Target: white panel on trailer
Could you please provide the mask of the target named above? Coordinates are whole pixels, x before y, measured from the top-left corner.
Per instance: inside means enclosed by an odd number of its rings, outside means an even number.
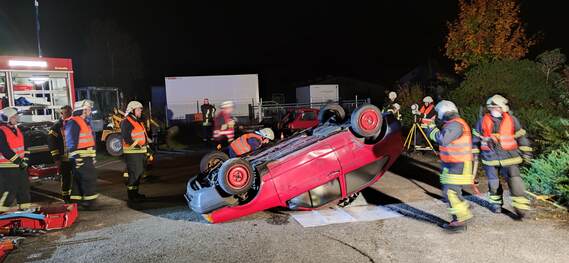
[[[310,88],[310,93],[311,103],[324,103],[329,101],[336,102],[339,100],[339,96],[338,85],[311,85]]]
[[[218,110],[220,105],[223,101],[232,100],[236,105],[234,116],[249,116],[249,110],[248,105],[253,102],[258,103],[259,99],[258,74],[245,74],[243,75],[229,75],[207,76],[173,77],[165,77],[165,86],[167,106],[172,113],[172,119],[181,119],[185,118],[186,114],[194,114],[199,112],[199,107],[202,103],[204,98],[208,98],[211,104],[214,104]]]

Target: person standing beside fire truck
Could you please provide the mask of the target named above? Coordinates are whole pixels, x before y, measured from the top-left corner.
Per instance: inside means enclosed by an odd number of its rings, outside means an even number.
[[[19,209],[21,210],[30,208],[31,202],[30,191],[30,187],[26,170],[28,166],[24,146],[24,137],[21,131],[17,126],[17,110],[11,107],[0,110],[0,213],[8,211],[15,199]]]
[[[66,150],[69,154],[69,158],[73,165],[71,201],[78,202],[81,207],[87,210],[96,210],[94,204],[97,197],[96,186],[97,177],[94,165],[96,156],[95,139],[89,120],[94,102],[87,100],[83,100],[75,103],[72,116],[65,123],[65,146]]]
[[[58,168],[61,179],[62,197],[65,203],[70,203],[72,172],[72,165],[68,158],[68,154],[65,150],[64,126],[65,120],[71,117],[72,108],[68,105],[66,105],[60,108],[60,119],[54,123],[54,124],[50,129],[48,135],[48,147],[54,161]]]

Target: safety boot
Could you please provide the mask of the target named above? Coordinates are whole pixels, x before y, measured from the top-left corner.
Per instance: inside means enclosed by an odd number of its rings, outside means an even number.
[[[502,206],[498,204],[491,204],[489,208],[491,212],[495,213],[496,214],[500,214],[502,211]]]
[[[526,216],[526,211],[518,208],[514,208],[515,220],[522,221]]]
[[[145,195],[139,194],[137,190],[128,190],[128,201],[130,202],[137,203],[143,201],[146,197]]]

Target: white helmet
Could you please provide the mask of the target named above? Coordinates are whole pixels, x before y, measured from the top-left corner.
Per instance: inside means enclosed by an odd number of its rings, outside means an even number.
[[[432,97],[431,96],[427,96],[423,98],[423,102],[426,103],[433,103],[434,101]]]
[[[393,101],[397,98],[397,93],[392,91],[390,93],[389,91],[388,98]]]
[[[265,128],[255,132],[257,134],[272,141],[275,137],[273,130],[270,128]]]
[[[73,111],[75,112],[81,110],[83,110],[87,108],[93,108],[94,102],[90,100],[82,100],[74,103],[74,107]]]
[[[125,115],[127,115],[132,112],[137,108],[143,108],[143,104],[137,101],[130,101],[127,106],[126,110]]]
[[[0,122],[4,123],[8,123],[10,118],[18,114],[18,113],[17,109],[10,107],[9,107],[2,109],[0,112]]]
[[[225,101],[221,103],[220,107],[221,109],[234,107],[234,103],[231,101]]]
[[[453,102],[445,100],[441,100],[435,107],[435,111],[437,112],[437,117],[442,120],[445,114],[453,112],[458,114],[458,110],[456,106]]]
[[[507,99],[500,95],[497,94],[492,96],[486,101],[486,105],[488,109],[494,108],[498,107],[502,109],[503,112],[509,112],[509,106],[507,105],[508,101]]]

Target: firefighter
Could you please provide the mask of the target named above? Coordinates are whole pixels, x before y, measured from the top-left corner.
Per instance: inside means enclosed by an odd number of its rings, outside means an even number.
[[[433,97],[427,96],[423,98],[423,104],[420,109],[419,111],[421,120],[421,125],[423,128],[427,127],[430,123],[435,121],[436,116],[436,112],[434,109],[434,102],[432,98]]]
[[[472,218],[468,202],[462,197],[462,190],[465,185],[471,185],[473,182],[473,173],[472,134],[469,125],[459,116],[457,107],[450,101],[443,100],[436,105],[435,109],[437,116],[443,123],[442,129],[438,129],[433,121],[427,128],[427,133],[430,139],[439,144],[440,156],[442,169],[440,177],[443,195],[448,202],[449,206],[448,210],[452,217],[451,222],[444,225],[445,229],[452,231],[462,231],[466,230],[466,221]]]
[[[143,105],[137,101],[132,101],[128,103],[124,118],[121,123],[121,133],[123,140],[123,151],[127,168],[128,175],[127,188],[127,193],[129,202],[139,202],[145,199],[145,195],[139,193],[139,184],[145,172],[147,159],[149,138],[148,138],[145,126],[142,120]]]
[[[29,209],[31,204],[30,187],[26,170],[28,166],[24,144],[24,137],[21,131],[17,126],[17,109],[9,107],[0,111],[0,213],[8,211],[15,200],[19,210]]]
[[[401,120],[400,108],[401,108],[399,104],[397,103],[393,103],[393,104],[389,106],[391,107],[387,109],[387,112],[391,112],[396,118],[397,120]]]
[[[509,112],[508,100],[500,95],[494,95],[487,100],[486,105],[489,112],[484,115],[477,123],[473,132],[475,145],[479,147],[481,159],[485,173],[487,177],[489,186],[489,198],[492,205],[491,210],[496,213],[501,213],[501,208],[503,204],[503,200],[502,195],[503,191],[498,175],[502,174],[508,183],[512,198],[512,204],[518,219],[522,219],[526,211],[530,209],[529,200],[526,196],[524,183],[520,175],[520,170],[519,166],[522,162],[531,160],[532,156],[531,141],[527,138],[526,133],[518,119]]]
[[[72,202],[76,202],[83,208],[87,210],[96,210],[95,201],[98,196],[96,189],[97,174],[94,165],[96,156],[95,137],[90,124],[90,117],[92,110],[93,102],[89,100],[83,100],[75,102],[72,116],[65,121],[65,146],[69,159],[72,164],[72,188],[70,198]]]
[[[215,113],[216,109],[214,105],[210,104],[208,98],[204,98],[203,103],[201,106],[201,110],[203,117],[202,127],[203,131],[203,139],[201,139],[205,142],[212,139],[212,131]]]
[[[235,127],[236,123],[232,115],[234,108],[234,103],[231,101],[225,101],[220,105],[221,111],[217,115],[214,121],[214,139],[219,142],[224,143],[229,143],[234,140],[235,132]]]
[[[267,144],[275,138],[273,130],[269,128],[265,128],[260,130],[253,133],[248,133],[241,136],[231,143],[229,149],[229,156],[232,158],[241,156],[256,150],[262,146],[263,144]]]
[[[48,144],[51,155],[55,163],[59,169],[61,180],[61,185],[62,197],[65,203],[70,203],[72,172],[72,165],[65,150],[64,141],[64,124],[65,120],[71,117],[72,109],[69,105],[67,105],[60,108],[60,118],[50,129],[48,135]]]

